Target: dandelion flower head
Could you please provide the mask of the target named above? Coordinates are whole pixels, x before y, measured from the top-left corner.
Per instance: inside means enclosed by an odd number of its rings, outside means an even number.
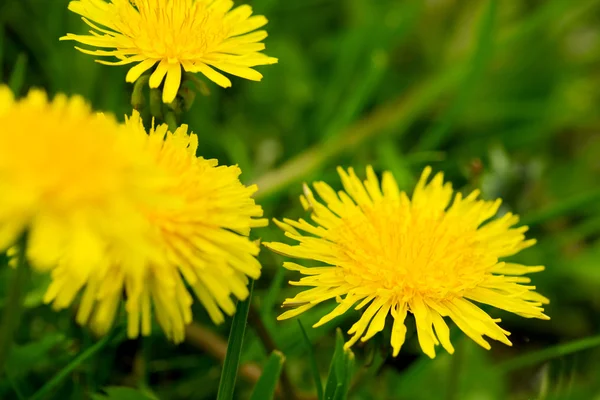
[[[153,185],[143,179],[154,170],[152,164],[129,150],[133,145],[123,133],[120,125],[111,116],[94,113],[82,98],[59,95],[50,102],[43,91],[33,90],[23,99],[17,101],[7,87],[0,85],[0,202],[0,252],[13,245],[27,231],[26,255],[32,267],[43,271],[50,270],[60,263],[72,271],[71,283],[54,296],[57,304],[67,304],[71,302],[81,284],[86,281],[92,272],[105,263],[105,256],[109,250],[123,255],[138,254],[145,247],[142,237],[147,225],[142,215],[136,211],[139,203],[148,198]]]
[[[156,66],[150,77],[149,84],[151,88],[158,88],[164,80],[163,101],[168,104],[175,99],[181,82],[182,70],[193,73],[200,73],[222,87],[232,86],[230,80],[217,70],[257,82],[262,79],[262,75],[251,67],[276,63],[277,59],[260,53],[266,47],[261,41],[267,37],[266,30],[257,30],[267,23],[265,16],[253,15],[250,5],[243,5],[233,8],[234,4],[231,0],[76,0],[70,2],[69,9],[82,16],[84,21],[92,28],[91,35],[68,34],[61,39],[76,41],[87,46],[101,48],[97,50],[77,49],[85,53],[101,57],[116,57],[118,61],[98,61],[110,65],[136,64],[128,71],[126,82],[134,82],[145,72]]]
[[[305,208],[312,211],[312,224],[302,219],[277,222],[287,236],[299,244],[267,243],[267,247],[286,256],[314,261],[317,265],[305,266],[287,261],[283,266],[304,275],[299,281],[289,283],[309,288],[284,301],[284,306],[295,308],[280,315],[279,320],[293,317],[329,299],[337,299],[338,306],[314,325],[318,327],[353,308],[365,310],[348,332],[353,335],[345,346],[350,347],[360,339],[364,342],[383,330],[388,315],[392,316],[391,343],[394,357],[398,354],[405,340],[406,332],[405,320],[409,312],[414,315],[418,340],[422,351],[430,357],[435,357],[435,346],[441,344],[449,353],[453,353],[446,316],[471,339],[487,349],[491,348],[484,336],[511,345],[508,332],[498,326],[499,319],[494,319],[475,303],[485,304],[528,318],[548,319],[541,306],[549,300],[535,292],[525,274],[543,270],[543,266],[526,266],[501,260],[535,244],[535,240],[525,240],[526,227],[514,227],[519,217],[509,213],[493,220],[502,201],[481,201],[477,190],[465,197],[453,191],[450,183],[444,183],[441,172],[428,182],[431,171],[429,167],[424,170],[411,198],[399,189],[391,173],[384,171],[381,185],[372,168],[368,166],[366,179],[363,183],[352,170],[338,169],[344,190],[337,192],[322,181],[312,185],[322,201],[317,200],[307,186],[301,200]]]
[[[188,288],[192,290],[215,323],[224,322],[224,314],[231,315],[235,312],[235,304],[232,298],[245,299],[248,295],[248,276],[256,280],[260,275],[261,267],[257,259],[259,245],[248,238],[251,228],[266,225],[267,220],[261,218],[262,210],[251,197],[256,190],[255,186],[246,187],[239,181],[240,169],[236,166],[217,166],[217,161],[196,157],[198,142],[196,134],[188,134],[186,125],[182,125],[174,132],[170,132],[165,124],[152,128],[147,135],[138,112],[134,112],[125,124],[133,135],[146,141],[144,151],[162,171],[162,185],[156,193],[157,202],[143,206],[143,212],[151,227],[151,244],[161,255],[138,266],[116,262],[109,266],[108,271],[90,279],[84,292],[77,320],[84,325],[92,317],[95,307],[108,307],[111,312],[101,319],[96,318],[92,323],[96,330],[106,331],[110,326],[123,292],[127,298],[125,306],[128,316],[128,336],[150,335],[152,309],[158,322],[168,337],[177,342],[184,340],[185,326],[191,322],[193,297]]]

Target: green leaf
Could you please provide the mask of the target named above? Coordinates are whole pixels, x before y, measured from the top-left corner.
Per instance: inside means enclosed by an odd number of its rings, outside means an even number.
[[[340,368],[339,375],[338,379],[340,379],[334,396],[334,400],[344,400],[348,398],[348,395],[352,373],[354,366],[355,357],[352,351],[348,349],[349,350],[344,351],[344,359],[343,368]]]
[[[317,396],[319,400],[323,400],[324,396],[322,384],[321,379],[313,349],[312,345],[304,328],[301,321],[298,318],[298,324],[300,328],[304,342],[305,347],[308,354],[309,362],[315,385],[317,392]]]
[[[48,353],[58,346],[66,342],[65,334],[60,333],[51,333],[36,341],[22,345],[13,345],[7,361],[7,368],[13,377],[23,374],[41,364],[48,359]]]
[[[537,225],[556,218],[568,215],[583,208],[592,206],[600,201],[600,190],[596,189],[567,198],[557,203],[532,213],[522,219],[521,225]]]
[[[284,361],[285,361],[285,356],[279,351],[275,350],[271,354],[265,366],[262,374],[257,383],[251,396],[250,400],[266,400],[273,399],[275,394],[275,389],[277,385]]]
[[[0,23],[0,66],[4,65],[3,64],[4,54],[4,25],[1,20]],[[4,81],[3,80],[3,72],[1,67],[0,69],[0,82]],[[0,7],[0,12],[2,9],[2,7]]]
[[[25,53],[20,53],[17,58],[8,81],[8,85],[14,94],[18,95],[21,91],[25,82],[25,78],[27,67],[27,57]]]
[[[102,389],[106,394],[92,394],[92,400],[152,400],[152,396],[151,398],[139,390],[127,387],[118,387],[114,386]]]
[[[26,260],[25,251],[27,248],[27,234],[23,234],[18,245],[17,266],[12,273],[12,277],[10,281],[6,301],[2,311],[2,315],[0,327],[0,376],[5,370],[5,364],[13,344],[15,332],[17,329],[21,320],[23,305],[24,292],[26,292],[31,273],[30,268]]]
[[[418,150],[430,150],[438,148],[441,143],[450,132],[455,122],[460,118],[460,114],[465,110],[472,93],[477,86],[478,81],[483,73],[488,62],[492,55],[494,46],[493,37],[494,22],[496,18],[497,10],[497,0],[489,0],[483,14],[477,40],[477,44],[468,67],[465,73],[460,89],[451,105],[439,118],[440,122],[436,124],[429,130],[424,133],[421,140],[418,145]]]
[[[124,335],[124,331],[118,330],[113,330],[120,333],[118,334],[109,334],[93,345],[84,351],[71,362],[61,370],[53,377],[32,396],[31,396],[29,400],[39,400],[47,398],[50,392],[61,384],[77,367],[103,349],[111,340],[120,341]]]
[[[538,364],[548,360],[568,355],[574,353],[579,352],[600,346],[600,335],[596,335],[591,337],[554,346],[538,351],[533,352],[508,360],[497,365],[497,367],[501,372],[505,373],[532,365]]]
[[[244,301],[238,301],[235,314],[233,319],[229,337],[227,351],[222,371],[217,398],[217,400],[232,400],[234,392],[237,375],[244,337],[251,300],[254,282],[252,279],[249,285],[249,293],[248,298]]]
[[[330,365],[329,374],[325,390],[325,400],[340,400],[347,399],[350,379],[354,363],[354,355],[350,349],[346,350],[344,348],[344,340],[340,329],[338,328],[336,332],[336,342],[334,354]]]

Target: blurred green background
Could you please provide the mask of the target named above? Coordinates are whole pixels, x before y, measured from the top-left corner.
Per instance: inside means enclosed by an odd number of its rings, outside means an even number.
[[[305,217],[298,201],[302,181],[324,180],[339,188],[335,166],[354,166],[361,175],[369,163],[378,171],[392,170],[401,187],[410,192],[424,165],[443,171],[460,191],[482,188],[484,198],[504,198],[503,208],[520,214],[539,244],[514,258],[528,265],[546,265],[546,271],[531,276],[539,291],[552,300],[546,311],[552,321],[527,320],[496,310],[491,311],[512,334],[513,348],[494,342],[490,352],[478,347],[453,325],[451,329],[457,352],[451,357],[440,349],[434,361],[421,353],[410,324],[407,342],[396,360],[388,356],[389,331],[353,348],[356,355],[349,399],[600,399],[600,329],[600,1],[579,0],[424,0],[251,0],[254,12],[269,17],[266,54],[280,58],[278,65],[257,68],[265,75],[260,84],[234,78],[232,88],[224,90],[209,82],[211,96],[198,96],[191,110],[182,118],[200,138],[200,156],[218,158],[221,164],[240,164],[244,183],[258,183],[261,190],[256,197],[269,217]],[[44,399],[85,399],[109,386],[137,386],[141,391],[112,393],[110,399],[215,399],[224,349],[231,321],[215,328],[201,307],[195,308],[195,323],[182,346],[171,345],[156,328],[152,337],[131,341],[118,337],[100,342],[74,323],[71,312],[56,313],[40,301],[48,278],[35,276],[26,300],[26,310],[9,363],[9,375],[0,380],[0,399],[27,399],[49,381]],[[121,118],[132,110],[129,102],[132,86],[124,81],[127,67],[107,67],[74,50],[71,42],[58,42],[61,35],[88,31],[82,20],[67,10],[67,0],[0,0],[0,79],[22,96],[31,87],[85,96],[97,110],[111,111]],[[247,399],[270,351],[257,336],[261,324],[284,354],[286,373],[302,399],[317,398],[307,348],[296,321],[275,322],[282,299],[298,291],[285,283],[295,276],[279,267],[284,259],[262,250],[263,276],[256,282],[253,303],[258,313],[252,316],[244,344],[236,398]],[[309,328],[333,304],[326,304],[302,315],[322,379],[326,379],[334,347],[336,325],[346,331],[359,314],[349,313],[318,329]],[[272,223],[268,228],[254,230],[253,236],[268,241],[284,238]],[[98,350],[84,360],[74,358],[90,348]],[[1,269],[0,279],[6,283],[9,270]]]

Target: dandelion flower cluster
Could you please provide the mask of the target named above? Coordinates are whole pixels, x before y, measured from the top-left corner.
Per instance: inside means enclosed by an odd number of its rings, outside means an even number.
[[[388,314],[393,318],[391,341],[394,357],[398,354],[405,340],[406,332],[405,320],[409,312],[414,315],[419,343],[423,352],[431,358],[435,357],[435,346],[441,344],[450,354],[454,351],[445,317],[449,317],[463,333],[488,350],[490,346],[483,335],[510,345],[507,332],[498,326],[499,319],[494,319],[474,303],[482,303],[528,318],[548,319],[541,308],[548,300],[534,291],[535,287],[527,285],[530,281],[524,274],[543,270],[543,266],[526,266],[501,260],[535,244],[535,240],[525,240],[526,227],[514,227],[519,217],[509,213],[493,220],[502,201],[481,201],[477,190],[465,197],[453,191],[450,183],[444,183],[441,172],[428,182],[430,167],[424,170],[411,199],[399,189],[391,173],[384,172],[381,184],[370,166],[363,183],[352,170],[338,169],[344,190],[337,193],[323,181],[312,185],[322,200],[318,201],[307,186],[301,200],[305,208],[311,210],[313,224],[301,219],[276,221],[288,237],[299,244],[265,243],[270,249],[289,257],[316,261],[318,265],[308,267],[291,262],[283,264],[287,269],[300,272],[304,277],[292,284],[309,288],[284,301],[284,306],[295,308],[280,315],[279,319],[294,317],[324,301],[335,298],[339,304],[334,310],[320,319],[314,326],[319,326],[352,309],[366,309],[348,333],[353,335],[345,345],[347,349],[360,339],[364,342],[383,330]]]
[[[105,255],[108,251],[121,252],[122,256],[140,253],[144,248],[143,232],[147,230],[147,223],[136,210],[136,204],[145,202],[153,185],[142,176],[153,175],[156,169],[143,155],[130,151],[133,139],[123,134],[123,128],[112,117],[93,113],[81,97],[68,98],[60,95],[50,102],[42,91],[33,90],[24,100],[16,101],[8,87],[0,86],[0,201],[0,252],[13,244],[28,230],[27,256],[34,267],[46,271],[61,262],[74,272],[72,288],[78,286],[98,267],[105,262]],[[74,292],[66,288],[54,298],[60,305],[72,302]]]
[[[158,88],[164,80],[163,101],[168,104],[175,99],[181,82],[182,70],[193,73],[199,72],[223,88],[231,86],[230,80],[214,68],[229,74],[256,81],[262,80],[262,75],[251,67],[276,63],[277,59],[261,53],[265,46],[261,41],[267,37],[266,30],[257,30],[268,22],[264,16],[253,16],[250,5],[243,5],[233,8],[234,3],[230,0],[109,0],[76,0],[70,2],[69,9],[82,16],[83,20],[92,28],[91,35],[69,34],[61,39],[73,40],[85,45],[102,49],[96,50],[77,49],[85,53],[101,57],[116,57],[118,61],[98,61],[110,65],[137,64],[128,71],[126,82],[134,82],[145,72],[156,66],[150,77],[149,84],[151,88]]]
[[[101,335],[111,327],[125,295],[129,337],[150,334],[152,311],[167,336],[177,342],[183,339],[185,325],[191,322],[193,298],[186,287],[190,287],[216,323],[224,321],[223,313],[230,315],[235,311],[232,295],[241,300],[248,296],[247,276],[258,279],[261,267],[256,258],[260,246],[248,238],[251,228],[266,225],[261,209],[251,197],[256,190],[255,186],[246,187],[239,180],[239,167],[216,166],[218,162],[196,157],[197,135],[188,134],[185,124],[172,133],[163,124],[146,133],[137,111],[122,125],[111,117],[93,113],[80,97],[69,98],[59,95],[50,103],[42,92],[33,91],[23,100],[16,102],[7,87],[0,87],[0,191],[0,252],[13,245],[27,231],[26,257],[36,270],[51,271],[52,280],[43,299],[58,309],[66,308],[81,295],[77,315],[79,324],[88,324]]]
[[[150,263],[138,274],[130,274],[124,284],[129,288],[127,305],[130,335],[136,336],[140,327],[144,335],[150,332],[150,299],[153,300],[157,318],[164,331],[176,342],[183,339],[185,325],[192,321],[191,308],[192,298],[185,284],[190,287],[204,306],[212,320],[217,324],[224,321],[224,313],[232,316],[236,308],[231,296],[243,300],[249,295],[247,277],[259,279],[261,266],[256,258],[260,246],[248,238],[251,228],[267,226],[267,220],[262,218],[262,208],[255,203],[251,196],[257,189],[255,185],[246,187],[239,181],[240,169],[236,166],[217,166],[217,161],[196,157],[198,139],[195,134],[188,134],[186,125],[182,125],[174,132],[169,132],[165,124],[151,129],[147,136],[138,113],[134,112],[126,125],[147,141],[146,150],[161,169],[167,180],[160,193],[167,203],[145,209],[144,214],[154,228],[153,239],[156,248],[160,248],[164,258]]]

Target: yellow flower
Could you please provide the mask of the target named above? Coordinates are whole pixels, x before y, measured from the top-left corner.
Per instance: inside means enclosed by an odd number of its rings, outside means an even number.
[[[191,307],[193,300],[188,287],[194,292],[215,323],[224,322],[223,312],[231,316],[236,310],[232,298],[245,299],[248,295],[247,276],[256,279],[260,276],[261,266],[256,258],[260,246],[248,238],[251,228],[267,225],[267,219],[254,219],[262,215],[262,210],[250,196],[256,191],[256,186],[245,187],[239,180],[240,170],[237,166],[217,166],[217,161],[195,157],[198,141],[196,134],[188,134],[186,124],[171,133],[164,124],[150,130],[149,135],[145,132],[139,113],[135,112],[126,124],[131,134],[145,141],[144,153],[150,155],[161,171],[162,186],[156,192],[156,203],[144,206],[142,211],[152,228],[150,235],[153,248],[159,250],[160,256],[137,265],[115,262],[105,271],[91,277],[84,292],[77,320],[83,324],[88,320],[97,301],[101,307],[112,307],[112,312],[103,320],[96,319],[96,330],[106,331],[110,324],[124,289],[126,294],[126,310],[128,314],[128,336],[133,337],[151,334],[151,307],[159,323],[169,338],[177,342],[184,340],[185,326],[192,321]]]
[[[163,101],[168,104],[174,100],[180,86],[182,70],[194,73],[199,72],[222,87],[232,86],[230,80],[215,69],[250,80],[260,81],[263,76],[250,67],[276,63],[277,59],[260,53],[266,47],[260,42],[268,36],[265,30],[255,31],[267,23],[265,16],[252,16],[252,8],[247,4],[233,9],[233,0],[110,0],[76,0],[70,2],[69,9],[82,16],[84,21],[92,28],[91,35],[79,35],[69,34],[61,39],[74,40],[88,46],[111,50],[86,50],[78,48],[82,52],[97,56],[112,56],[118,58],[116,62],[98,61],[106,64],[117,65],[136,63],[129,71],[126,77],[126,82],[134,82],[145,72],[157,65],[150,78],[149,84],[151,88],[158,88],[164,80]]]
[[[60,94],[50,103],[42,91],[31,91],[26,98],[16,102],[7,86],[0,87],[0,252],[11,246],[27,231],[26,257],[34,268],[44,271],[52,269],[60,264],[72,271],[71,281],[53,296],[57,306],[65,306],[72,302],[79,288],[106,263],[106,254],[111,252],[130,262],[135,262],[136,255],[145,252],[147,246],[142,234],[148,230],[147,221],[141,213],[136,211],[142,203],[150,201],[153,183],[143,177],[153,175],[156,169],[150,159],[130,151],[135,144],[131,137],[123,134],[123,128],[112,117],[93,113],[88,105],[79,97],[68,98]]]
[[[448,317],[468,336],[486,349],[491,348],[484,335],[509,345],[508,332],[498,326],[499,319],[493,319],[473,302],[486,304],[529,318],[548,319],[541,306],[549,300],[533,291],[536,287],[524,285],[531,281],[522,275],[543,270],[543,266],[528,266],[500,261],[532,245],[536,240],[525,240],[526,227],[513,228],[519,218],[510,212],[494,220],[501,201],[478,201],[479,191],[475,191],[465,197],[453,191],[451,184],[443,182],[443,175],[439,172],[428,184],[431,168],[425,169],[411,199],[399,189],[391,173],[384,172],[381,186],[372,168],[367,167],[367,181],[361,182],[352,170],[338,169],[345,190],[336,192],[324,182],[315,182],[314,187],[324,204],[316,200],[307,186],[301,199],[303,206],[312,211],[313,225],[303,220],[277,222],[289,238],[300,243],[293,246],[281,243],[266,243],[267,247],[286,256],[317,261],[321,265],[306,267],[290,262],[284,263],[284,267],[307,275],[293,285],[312,287],[283,302],[284,306],[297,307],[280,315],[278,319],[286,319],[297,315],[324,301],[335,298],[339,305],[314,325],[319,326],[346,312],[357,303],[355,309],[367,308],[349,331],[352,337],[346,344],[347,349],[360,339],[364,342],[383,329],[388,313],[393,319],[391,341],[394,357],[398,354],[406,336],[405,319],[409,311],[414,315],[419,342],[423,352],[431,358],[435,357],[435,345],[441,344],[449,353],[453,353],[448,326],[443,317]]]
[[[176,341],[183,340],[185,325],[191,322],[191,305],[193,301],[187,287],[193,290],[215,323],[223,322],[223,312],[231,316],[236,309],[231,295],[242,300],[248,296],[247,276],[258,279],[261,268],[256,258],[260,246],[248,239],[250,228],[267,225],[260,208],[250,196],[257,190],[255,186],[245,187],[239,180],[239,167],[217,166],[217,161],[196,158],[197,135],[188,135],[185,124],[171,134],[163,124],[147,135],[137,112],[124,124],[120,124],[111,117],[93,113],[80,97],[69,98],[59,95],[50,103],[43,92],[33,91],[23,100],[16,102],[7,87],[0,86],[0,244],[0,252],[12,246],[27,232],[26,257],[37,271],[51,271],[52,280],[43,300],[58,309],[67,308],[82,293],[77,313],[77,322],[90,325],[99,334],[106,333],[112,325],[125,294],[129,337],[150,334],[152,307],[159,323],[169,337]]]

